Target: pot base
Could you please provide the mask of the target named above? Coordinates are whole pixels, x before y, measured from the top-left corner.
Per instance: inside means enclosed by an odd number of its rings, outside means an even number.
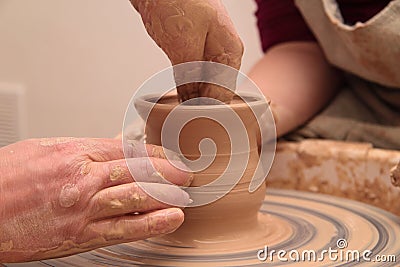
[[[266,242],[271,245],[277,244],[283,240],[288,239],[293,234],[293,230],[289,223],[278,216],[259,212],[258,217],[258,221],[256,225],[230,235],[216,235],[212,238],[208,238],[194,240],[176,239],[174,235],[150,239],[146,242],[143,242],[143,249],[148,249],[154,252],[164,253],[166,247],[173,248],[173,254],[184,255],[205,255],[231,253],[232,251],[239,252],[243,252],[251,250],[256,250],[264,246]]]
[[[143,241],[113,246],[64,258],[44,261],[36,265],[31,262],[29,266],[137,266],[250,266],[289,266],[320,266],[325,264],[345,266],[353,266],[356,262],[346,261],[330,261],[326,253],[323,261],[294,261],[282,262],[278,260],[277,251],[284,250],[288,253],[284,257],[289,258],[289,252],[296,249],[300,254],[305,250],[313,250],[319,253],[323,250],[330,248],[344,252],[352,250],[357,250],[361,253],[366,250],[372,250],[372,258],[376,255],[395,255],[400,258],[400,248],[397,243],[400,238],[400,219],[392,214],[368,205],[342,198],[338,198],[327,195],[286,190],[269,189],[260,211],[259,222],[263,224],[259,230],[260,234],[252,239],[241,236],[232,243],[228,242],[213,243],[209,244],[201,243],[198,248],[168,245],[164,243],[157,243],[157,239]],[[258,250],[264,250],[268,245],[268,255],[274,250],[272,262],[268,256],[265,262],[257,258]],[[345,240],[347,246],[339,249],[337,240]],[[379,266],[379,262],[369,262],[367,266]],[[261,252],[260,257],[266,256]]]

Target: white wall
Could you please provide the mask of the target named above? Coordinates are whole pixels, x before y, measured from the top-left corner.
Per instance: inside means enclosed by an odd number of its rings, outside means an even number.
[[[130,5],[129,0],[0,0],[0,82],[23,84],[27,90],[27,137],[60,136],[78,136],[111,137],[121,130],[124,113],[130,98],[136,88],[153,74],[168,66],[169,62],[162,52],[147,35],[139,17]],[[255,5],[252,0],[225,0],[224,2],[245,44],[246,50],[242,70],[247,71],[261,54],[254,16]]]

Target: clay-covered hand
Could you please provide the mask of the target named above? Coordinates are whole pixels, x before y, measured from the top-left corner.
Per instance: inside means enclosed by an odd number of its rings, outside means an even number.
[[[134,144],[127,147],[128,159],[124,159],[121,140],[109,139],[50,138],[26,140],[1,148],[0,155],[0,262],[16,262],[37,260],[64,256],[118,243],[133,241],[171,232],[178,228],[183,222],[184,216],[182,211],[154,199],[145,193],[151,191],[151,195],[162,196],[167,201],[177,206],[187,205],[190,201],[188,194],[175,185],[188,185],[192,179],[190,174],[172,166],[185,167],[176,155],[171,154],[174,165],[169,164],[162,147]],[[128,169],[128,164],[131,168],[132,175]]]
[[[131,0],[132,4],[141,15],[144,24],[149,34],[163,51],[167,54],[173,65],[186,62],[195,61],[211,61],[225,64],[234,68],[239,69],[241,64],[241,60],[243,53],[243,45],[223,5],[220,0]],[[178,93],[182,101],[199,96],[211,97],[226,102],[230,101],[233,96],[233,92],[226,89],[208,84],[187,84],[178,87]],[[236,77],[230,77],[234,82]]]

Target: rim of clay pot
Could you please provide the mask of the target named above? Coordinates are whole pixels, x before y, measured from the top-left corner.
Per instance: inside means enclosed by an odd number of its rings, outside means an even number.
[[[240,109],[249,107],[253,108],[262,105],[268,104],[267,100],[262,96],[249,93],[242,93],[239,95],[235,95],[234,100],[244,99],[244,101],[239,103],[235,103],[225,104],[221,102],[220,104],[207,104],[191,105],[179,103],[177,94],[166,94],[168,95],[151,94],[138,97],[135,101],[135,105],[140,106],[148,106],[157,107],[157,109],[164,109],[168,110],[179,105],[179,109],[188,111],[193,110],[203,110],[208,109],[212,106],[213,110],[217,109],[227,109],[227,107],[235,109]],[[157,102],[161,99],[166,102],[162,103]]]

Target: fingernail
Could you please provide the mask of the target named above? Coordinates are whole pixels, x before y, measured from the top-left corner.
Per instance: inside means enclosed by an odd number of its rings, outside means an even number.
[[[183,185],[183,187],[189,187],[193,181],[194,179],[194,174],[192,173],[188,173],[188,179]]]
[[[176,168],[180,170],[181,171],[183,171],[186,175],[187,180],[183,183],[182,182],[182,186],[187,187],[192,183],[194,178],[194,174],[190,168],[181,161],[171,161],[170,163]]]
[[[165,178],[160,172],[156,171],[155,172],[154,171],[150,177],[150,180],[147,182],[157,182],[159,183],[163,182],[167,182],[167,180]]]
[[[185,156],[181,155],[178,153],[174,151],[164,148],[163,147],[164,154],[166,158],[172,161],[182,161],[184,157]]]
[[[150,233],[150,234],[155,235],[165,234],[170,233],[176,230],[183,222],[183,212],[178,209],[172,208],[161,212],[157,212],[157,214],[150,217],[148,228],[147,228]]]
[[[165,217],[167,221],[169,226],[173,227],[173,231],[174,230],[180,226],[183,223],[184,215],[181,209],[170,209],[165,212]]]
[[[140,187],[150,196],[160,202],[167,204],[171,206],[180,207],[186,207],[190,202],[190,197],[188,193],[183,190],[179,187],[174,185],[165,184],[145,183],[139,183]]]

